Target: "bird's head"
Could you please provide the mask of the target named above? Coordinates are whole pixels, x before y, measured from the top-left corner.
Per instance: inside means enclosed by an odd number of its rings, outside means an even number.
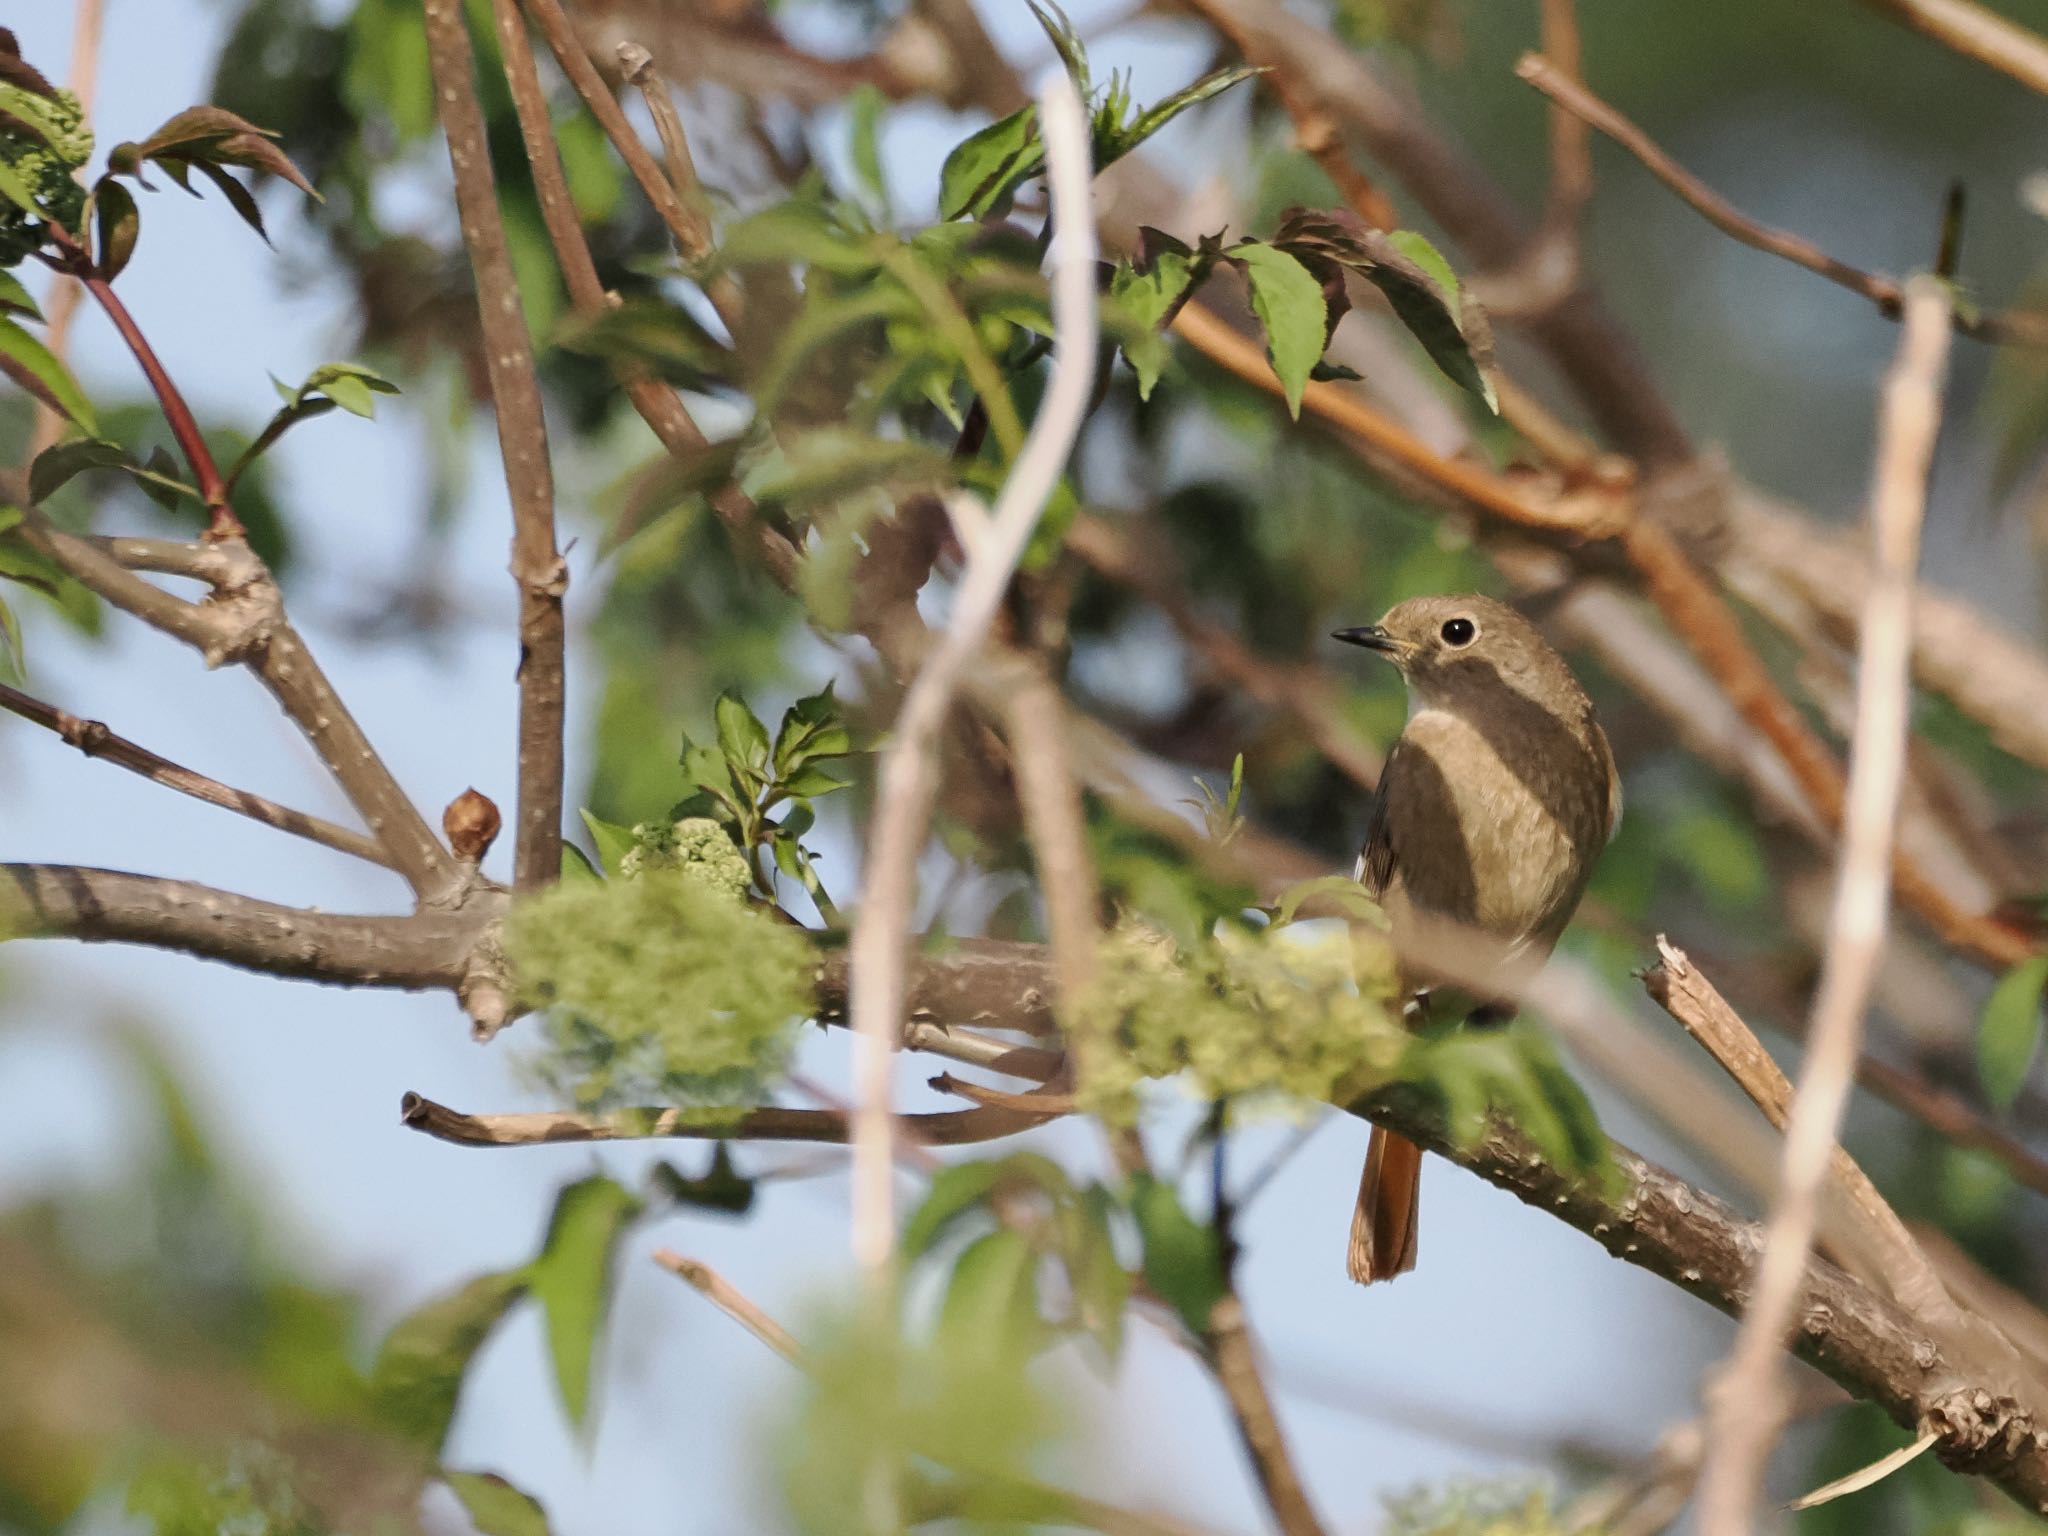
[[[1555,710],[1560,704],[1584,707],[1585,697],[1565,662],[1526,618],[1504,603],[1475,593],[1415,597],[1395,605],[1377,624],[1337,631],[1333,638],[1381,653],[1403,673],[1414,707],[1457,709],[1461,703],[1496,696],[1503,687]]]

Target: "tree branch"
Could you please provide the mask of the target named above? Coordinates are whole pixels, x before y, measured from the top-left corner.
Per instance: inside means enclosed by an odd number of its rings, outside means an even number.
[[[2013,78],[2036,92],[2048,95],[2048,40],[1971,0],[1863,0],[1866,5],[1912,29]]]
[[[465,876],[390,771],[286,617],[274,576],[242,539],[186,545],[177,573],[210,582],[213,599],[203,604],[185,601],[136,576],[118,557],[131,557],[145,568],[171,569],[173,546],[166,541],[89,540],[61,531],[31,506],[19,528],[25,541],[106,601],[194,647],[212,667],[236,660],[252,670],[311,744],[364,823],[422,902],[445,902],[465,885]],[[27,507],[26,488],[18,474],[0,472],[0,493]]]
[[[553,132],[552,120],[519,0],[491,0],[505,68],[543,219],[573,308],[583,319],[601,313],[610,302],[584,237]],[[635,409],[671,456],[688,460],[709,444],[674,388],[627,362],[614,362],[613,371]],[[794,591],[798,553],[790,538],[761,519],[751,501],[737,487],[725,485],[710,493],[712,508],[739,548],[751,550],[784,591]],[[600,79],[595,88],[617,109]],[[620,128],[639,146],[620,116]]]
[[[639,1108],[592,1114],[551,1111],[469,1115],[410,1092],[401,1101],[401,1124],[439,1139],[464,1146],[499,1146],[662,1138],[698,1140],[851,1144],[854,1134],[850,1115],[838,1110],[768,1106],[746,1110],[732,1117],[673,1109]],[[1025,1111],[996,1106],[908,1114],[896,1117],[903,1137],[929,1147],[975,1144],[1018,1134],[1069,1113],[1070,1105],[1043,1111]]]
[[[298,909],[179,880],[79,866],[0,863],[0,938],[47,937],[134,944],[177,951],[276,976],[354,986],[416,990],[459,987],[470,956],[489,920],[501,911],[501,903],[478,892],[460,912],[431,909],[403,916],[351,916]]]
[[[476,92],[473,51],[461,0],[424,0],[429,56],[453,173],[463,241],[472,269],[503,468],[513,515],[511,570],[519,591],[519,664],[518,785],[515,815],[515,885],[524,891],[544,887],[560,876],[565,741],[565,627],[562,603],[569,575],[556,543],[553,478],[545,418],[525,317],[496,193],[483,116]]]
[[[1750,219],[1664,152],[1641,128],[1543,55],[1525,54],[1516,64],[1516,74],[1561,109],[1600,131],[1630,152],[1656,178],[1715,227],[1742,244],[1795,264],[1871,301],[1886,319],[1900,319],[1906,288],[1894,278],[1865,271],[1830,256],[1812,241]],[[2048,344],[2048,315],[2024,312],[1978,314],[1951,309],[1950,321],[1959,333],[1990,343]]]
[[[1929,473],[1939,426],[1951,307],[1945,284],[1921,277],[1908,286],[1901,351],[1885,386],[1871,514],[1874,566],[1861,627],[1855,736],[1847,793],[1840,869],[1805,1060],[1788,1117],[1782,1181],[1752,1297],[1724,1374],[1709,1392],[1709,1448],[1700,1494],[1704,1536],[1739,1536],[1748,1531],[1769,1452],[1785,1422],[1788,1400],[1778,1361],[1781,1337],[1792,1319],[1843,1112],[1851,1091],[1869,993],[1885,935],[1896,824],[1909,728],[1911,607]]]
[[[103,722],[78,717],[0,683],[0,706],[49,730],[88,757],[104,760],[180,792],[275,828],[385,867],[395,867],[387,849],[360,832],[282,806],[253,792],[236,789],[172,762],[111,731]]]
[[[986,529],[969,551],[948,628],[919,670],[896,721],[894,737],[878,772],[878,807],[869,842],[869,865],[852,942],[857,1122],[864,1128],[855,1145],[854,1240],[856,1258],[872,1276],[888,1264],[893,1239],[889,1149],[889,1059],[904,1005],[904,956],[915,886],[915,870],[937,788],[936,742],[959,680],[984,639],[1038,518],[1062,473],[1087,410],[1095,370],[1096,308],[1093,224],[1088,211],[1092,174],[1083,109],[1065,76],[1056,75],[1039,99],[1052,199],[1052,303],[1055,339],[1052,373],[1038,418],[1011,468]]]

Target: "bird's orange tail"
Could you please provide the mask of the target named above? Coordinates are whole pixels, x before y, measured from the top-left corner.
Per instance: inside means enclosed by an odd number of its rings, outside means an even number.
[[[1403,1137],[1374,1125],[1352,1222],[1346,1263],[1351,1278],[1362,1285],[1388,1280],[1415,1268],[1422,1147]]]

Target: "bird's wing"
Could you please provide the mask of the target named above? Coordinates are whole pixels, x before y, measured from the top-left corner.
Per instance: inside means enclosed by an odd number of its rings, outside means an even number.
[[[1390,833],[1389,803],[1399,781],[1406,773],[1408,749],[1404,740],[1397,740],[1387,758],[1371,805],[1364,841],[1353,877],[1376,897],[1384,894],[1395,872],[1394,850]]]
[[[1622,783],[1611,747],[1603,730],[1595,721],[1592,725],[1593,737],[1605,766],[1607,778],[1607,818],[1606,839],[1610,844],[1618,831],[1623,812],[1624,797]]]

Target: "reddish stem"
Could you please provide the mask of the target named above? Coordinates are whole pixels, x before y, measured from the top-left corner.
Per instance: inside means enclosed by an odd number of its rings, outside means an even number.
[[[105,277],[99,275],[84,247],[66,231],[52,226],[53,239],[66,256],[61,267],[81,282],[108,317],[136,359],[160,405],[168,425],[190,467],[209,516],[208,539],[242,538],[246,532],[229,504],[228,487],[189,407],[128,309]]]

